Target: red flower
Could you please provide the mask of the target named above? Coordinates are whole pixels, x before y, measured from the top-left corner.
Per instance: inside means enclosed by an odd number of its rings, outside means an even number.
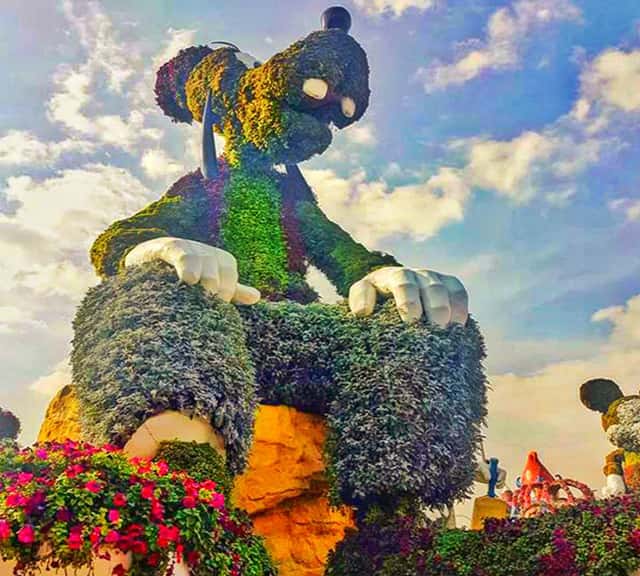
[[[17,484],[19,485],[23,485],[27,484],[33,480],[34,475],[31,473],[22,472],[18,474],[17,479]]]
[[[162,505],[158,500],[154,499],[151,503],[151,516],[153,520],[158,521],[163,520],[164,516],[164,509]]]
[[[102,489],[102,487],[101,483],[95,480],[89,480],[85,485],[85,489],[90,492],[94,494],[95,494],[99,493]]]
[[[18,531],[17,536],[19,542],[25,544],[32,544],[35,540],[35,533],[34,528],[30,524],[26,524]]]
[[[108,511],[107,516],[108,521],[114,523],[118,522],[120,519],[120,515],[119,511],[115,509],[112,509]]]
[[[127,503],[127,499],[125,495],[121,493],[116,493],[113,498],[113,502],[114,506],[121,507],[125,506]]]
[[[148,551],[148,546],[146,542],[141,540],[133,541],[132,550],[134,553],[142,555],[146,555]]]
[[[141,493],[141,497],[145,499],[150,500],[154,497],[154,490],[155,488],[153,484],[147,484],[142,488]]]
[[[182,505],[186,508],[193,508],[197,505],[196,499],[192,496],[185,496],[182,501]]]
[[[178,541],[180,536],[179,528],[174,526],[158,525],[158,537],[157,542],[159,547],[164,548],[168,547],[169,543]]]
[[[8,539],[11,535],[11,528],[10,523],[3,519],[0,519],[0,540],[4,540]]]
[[[89,537],[91,543],[94,547],[97,546],[100,540],[101,535],[101,531],[100,527],[95,526],[97,527],[94,527]]]

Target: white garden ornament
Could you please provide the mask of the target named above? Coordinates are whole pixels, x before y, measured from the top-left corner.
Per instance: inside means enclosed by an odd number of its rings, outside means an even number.
[[[451,323],[465,324],[468,317],[468,293],[458,278],[426,269],[395,266],[376,270],[351,286],[349,294],[349,307],[356,316],[367,316],[372,314],[375,308],[377,293],[393,296],[400,316],[406,322],[416,321],[424,315],[436,324],[444,327]],[[144,242],[136,246],[125,258],[125,266],[130,267],[158,260],[163,261],[173,266],[180,280],[191,285],[200,284],[210,293],[235,304],[250,305],[260,300],[260,292],[254,288],[242,285],[238,281],[237,260],[229,252],[195,241],[169,237],[162,237]]]
[[[124,453],[129,457],[150,458],[155,457],[159,450],[161,442],[168,441],[195,442],[201,444],[210,444],[219,454],[225,455],[224,441],[207,420],[201,417],[192,417],[176,411],[168,410],[149,418],[135,431],[123,448]]]

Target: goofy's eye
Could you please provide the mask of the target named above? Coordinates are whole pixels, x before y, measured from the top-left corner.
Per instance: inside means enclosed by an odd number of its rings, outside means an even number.
[[[309,78],[304,81],[302,88],[303,92],[307,95],[314,99],[321,100],[325,98],[328,92],[328,84],[323,80],[316,78]]]
[[[347,117],[347,118],[351,118],[355,115],[356,111],[356,105],[353,99],[349,97],[343,97],[341,100],[341,108],[343,115]]]

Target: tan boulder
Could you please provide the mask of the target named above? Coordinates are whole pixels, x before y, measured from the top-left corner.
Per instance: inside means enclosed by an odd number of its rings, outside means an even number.
[[[301,412],[290,407],[261,405],[256,416],[254,439],[247,468],[236,480],[234,498],[236,505],[247,510],[252,518],[256,532],[264,537],[270,553],[278,564],[281,576],[322,576],[327,554],[343,537],[345,529],[353,525],[353,514],[349,508],[337,509],[330,507],[327,496],[328,484],[324,471],[323,448],[326,436],[326,424],[322,417]],[[38,437],[38,441],[63,441],[68,438],[75,440],[81,439],[78,402],[71,386],[66,386],[51,401]]]

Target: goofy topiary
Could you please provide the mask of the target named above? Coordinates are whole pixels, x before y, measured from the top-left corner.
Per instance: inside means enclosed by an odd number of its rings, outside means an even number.
[[[202,168],[178,180],[161,199],[129,218],[115,223],[95,241],[90,258],[104,282],[89,292],[76,316],[72,371],[87,436],[124,445],[144,427],[159,431],[158,416],[170,410],[207,424],[218,438],[230,471],[237,474],[244,467],[257,403],[288,405],[328,417],[328,466],[338,498],[365,511],[373,503],[393,506],[410,496],[429,506],[442,506],[466,495],[474,477],[481,424],[485,414],[484,344],[476,323],[468,316],[467,293],[458,279],[428,270],[403,267],[390,255],[368,250],[325,216],[296,164],[325,151],[332,141],[331,125],[342,129],[359,120],[368,108],[368,57],[349,33],[350,15],[340,7],[324,13],[322,27],[262,64],[232,46],[187,48],[159,69],[156,86],[157,103],[175,122],[202,122]],[[309,263],[321,269],[348,301],[338,305],[321,304],[305,277]],[[225,154],[216,159],[213,131],[226,137]]]

